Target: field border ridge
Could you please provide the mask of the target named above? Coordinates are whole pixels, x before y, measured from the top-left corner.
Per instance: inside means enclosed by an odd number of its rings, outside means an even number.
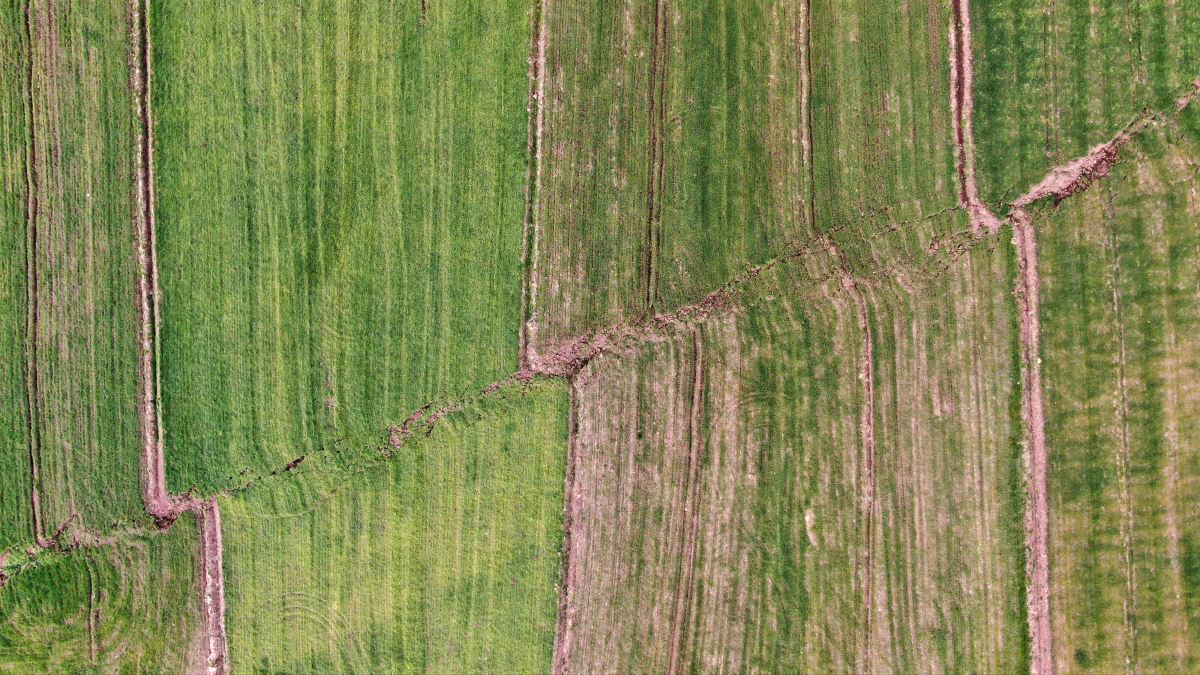
[[[43,537],[43,518],[40,499],[42,449],[40,429],[41,399],[40,381],[37,355],[38,351],[40,278],[38,269],[40,204],[38,195],[40,188],[37,147],[38,141],[34,86],[35,60],[35,36],[32,1],[25,3],[24,20],[26,32],[28,67],[25,72],[27,83],[25,112],[27,116],[27,150],[25,154],[26,222],[25,251],[26,281],[26,308],[24,358],[24,390],[30,466],[30,500],[33,536],[39,547],[46,548],[53,543]]]
[[[536,327],[534,318],[538,287],[537,274],[539,231],[539,200],[541,196],[544,110],[545,102],[546,28],[548,0],[539,0],[532,11],[529,68],[529,99],[527,107],[527,164],[525,194],[525,209],[522,232],[522,287],[520,313],[518,362],[521,368],[527,368],[536,349]]]

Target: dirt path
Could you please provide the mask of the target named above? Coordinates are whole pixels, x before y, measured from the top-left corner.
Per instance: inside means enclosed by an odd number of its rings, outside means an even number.
[[[969,4],[969,0],[951,0],[952,17],[949,34],[952,126],[955,142],[955,159],[959,182],[959,202],[969,213],[972,230],[977,233],[986,228],[989,234],[994,234],[1001,227],[1001,222],[982,201],[979,196],[975,172],[975,145],[973,133],[973,55]]]
[[[534,315],[537,299],[537,277],[538,243],[540,239],[538,205],[541,193],[542,158],[543,148],[542,140],[545,98],[546,34],[546,11],[549,0],[542,0],[533,12],[529,66],[530,89],[528,106],[527,151],[528,160],[525,193],[525,210],[523,226],[521,320],[519,331],[519,364],[522,369],[529,368],[535,335]]]
[[[1030,633],[1030,664],[1033,675],[1047,675],[1053,672],[1051,620],[1049,605],[1049,556],[1048,552],[1049,516],[1047,484],[1047,470],[1048,454],[1045,433],[1045,420],[1040,350],[1040,306],[1036,243],[1029,215],[1023,211],[1017,211],[1012,218],[1019,270],[1016,293],[1019,309],[1021,367],[1023,390],[1021,415],[1025,429],[1028,480],[1025,519],[1028,586],[1027,590],[1028,618]]]
[[[153,179],[153,127],[150,106],[150,40],[146,13],[143,0],[130,0],[128,7],[131,51],[129,61],[131,91],[140,132],[134,136],[133,237],[138,273],[139,363],[138,380],[141,386],[139,410],[142,448],[142,491],[146,509],[161,527],[169,527],[183,508],[169,497],[166,489],[161,426],[157,364],[158,347],[159,297],[155,231]]]
[[[199,569],[202,611],[202,622],[203,642],[205,646],[206,671],[211,675],[215,675],[228,672],[228,650],[225,620],[225,601],[222,563],[223,559],[220,513],[216,497],[204,501],[196,510],[200,542],[200,562]]]

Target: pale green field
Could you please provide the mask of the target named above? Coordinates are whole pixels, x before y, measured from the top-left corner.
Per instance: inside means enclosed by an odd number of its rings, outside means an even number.
[[[1200,201],[1195,193],[1194,162],[1200,151],[1194,113],[1186,131],[1171,127],[1147,133],[1133,143],[1105,182],[1037,219],[1043,256],[1046,379],[1050,406],[1052,578],[1057,662],[1065,669],[1113,670],[1130,663],[1149,672],[1188,671],[1200,664],[1200,530],[1193,515],[1200,488],[1200,393],[1195,386],[1200,369],[1200,311],[1196,294],[1200,284]]]
[[[359,470],[328,483],[323,466],[304,464],[282,479],[268,479],[242,494],[222,499],[229,634],[234,672],[546,672],[550,664],[557,607],[567,412],[567,387],[554,383],[507,389],[464,412],[442,419],[430,437],[419,433],[385,460],[376,453],[363,457]]]

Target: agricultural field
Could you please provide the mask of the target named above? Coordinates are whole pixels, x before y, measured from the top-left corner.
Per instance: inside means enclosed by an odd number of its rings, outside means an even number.
[[[195,672],[204,667],[197,584],[198,569],[193,551],[198,545],[192,523],[179,522],[180,528],[168,535],[120,536],[68,554],[48,555],[9,581],[0,596],[0,672]]]
[[[33,1],[24,12],[5,9],[5,215],[4,251],[5,283],[4,409],[6,454],[3,544],[50,540],[58,531],[96,531],[148,523],[139,495],[138,398],[135,292],[137,272],[131,253],[133,112],[126,64],[129,50],[123,2],[92,3],[69,8]]]
[[[1179,127],[1140,136],[1124,152],[1129,159],[1114,167],[1107,180],[1054,212],[1039,213],[1037,225],[1043,233],[1045,352],[1050,442],[1055,451],[1050,464],[1052,582],[1057,662],[1109,671],[1130,662],[1147,671],[1186,671],[1197,667],[1200,537],[1195,519],[1188,516],[1200,496],[1198,407],[1200,355],[1195,328],[1200,318],[1196,292],[1200,287],[1200,237],[1194,164],[1200,136]]]
[[[1011,375],[1015,365],[1010,293],[994,281],[1005,279],[1012,261],[1006,249],[976,250],[941,273],[930,270],[925,293],[918,298],[890,281],[869,279],[849,288],[822,270],[838,263],[823,251],[794,259],[801,271],[777,267],[746,283],[738,310],[648,335],[643,343],[598,357],[575,378],[577,410],[569,471],[567,600],[557,662],[567,671],[759,670],[782,672],[1013,670],[1025,659],[1022,565],[1020,463]]]
[[[387,460],[374,453],[361,457],[351,480],[330,481],[331,465],[305,462],[283,479],[265,479],[259,487],[222,501],[228,626],[232,669],[241,672],[533,672],[548,664],[553,647],[560,559],[561,519],[568,399],[565,385],[547,382],[529,389],[511,387],[393,448]]]
[[[1200,341],[1200,6],[1179,2],[784,0],[310,0],[224,3],[213,0],[21,0],[0,14],[0,617],[0,672],[555,672],[1192,672],[1200,663]]]
[[[453,399],[517,371],[526,145],[530,18],[528,1],[443,3],[331,2],[243,4],[193,0],[152,6],[157,213],[160,224],[158,261],[162,288],[161,372],[167,485],[179,492],[194,486],[207,495],[339,442],[367,443],[431,399]]]

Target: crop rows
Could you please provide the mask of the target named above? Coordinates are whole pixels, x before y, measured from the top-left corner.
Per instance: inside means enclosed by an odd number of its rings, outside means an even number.
[[[1200,13],[1186,3],[917,2],[581,0],[223,3],[204,0],[76,3],[30,0],[0,13],[0,154],[0,383],[0,670],[415,671],[1191,671],[1200,659],[1200,533],[1188,515],[1199,493],[1200,264],[1196,170],[1200,141]]]

